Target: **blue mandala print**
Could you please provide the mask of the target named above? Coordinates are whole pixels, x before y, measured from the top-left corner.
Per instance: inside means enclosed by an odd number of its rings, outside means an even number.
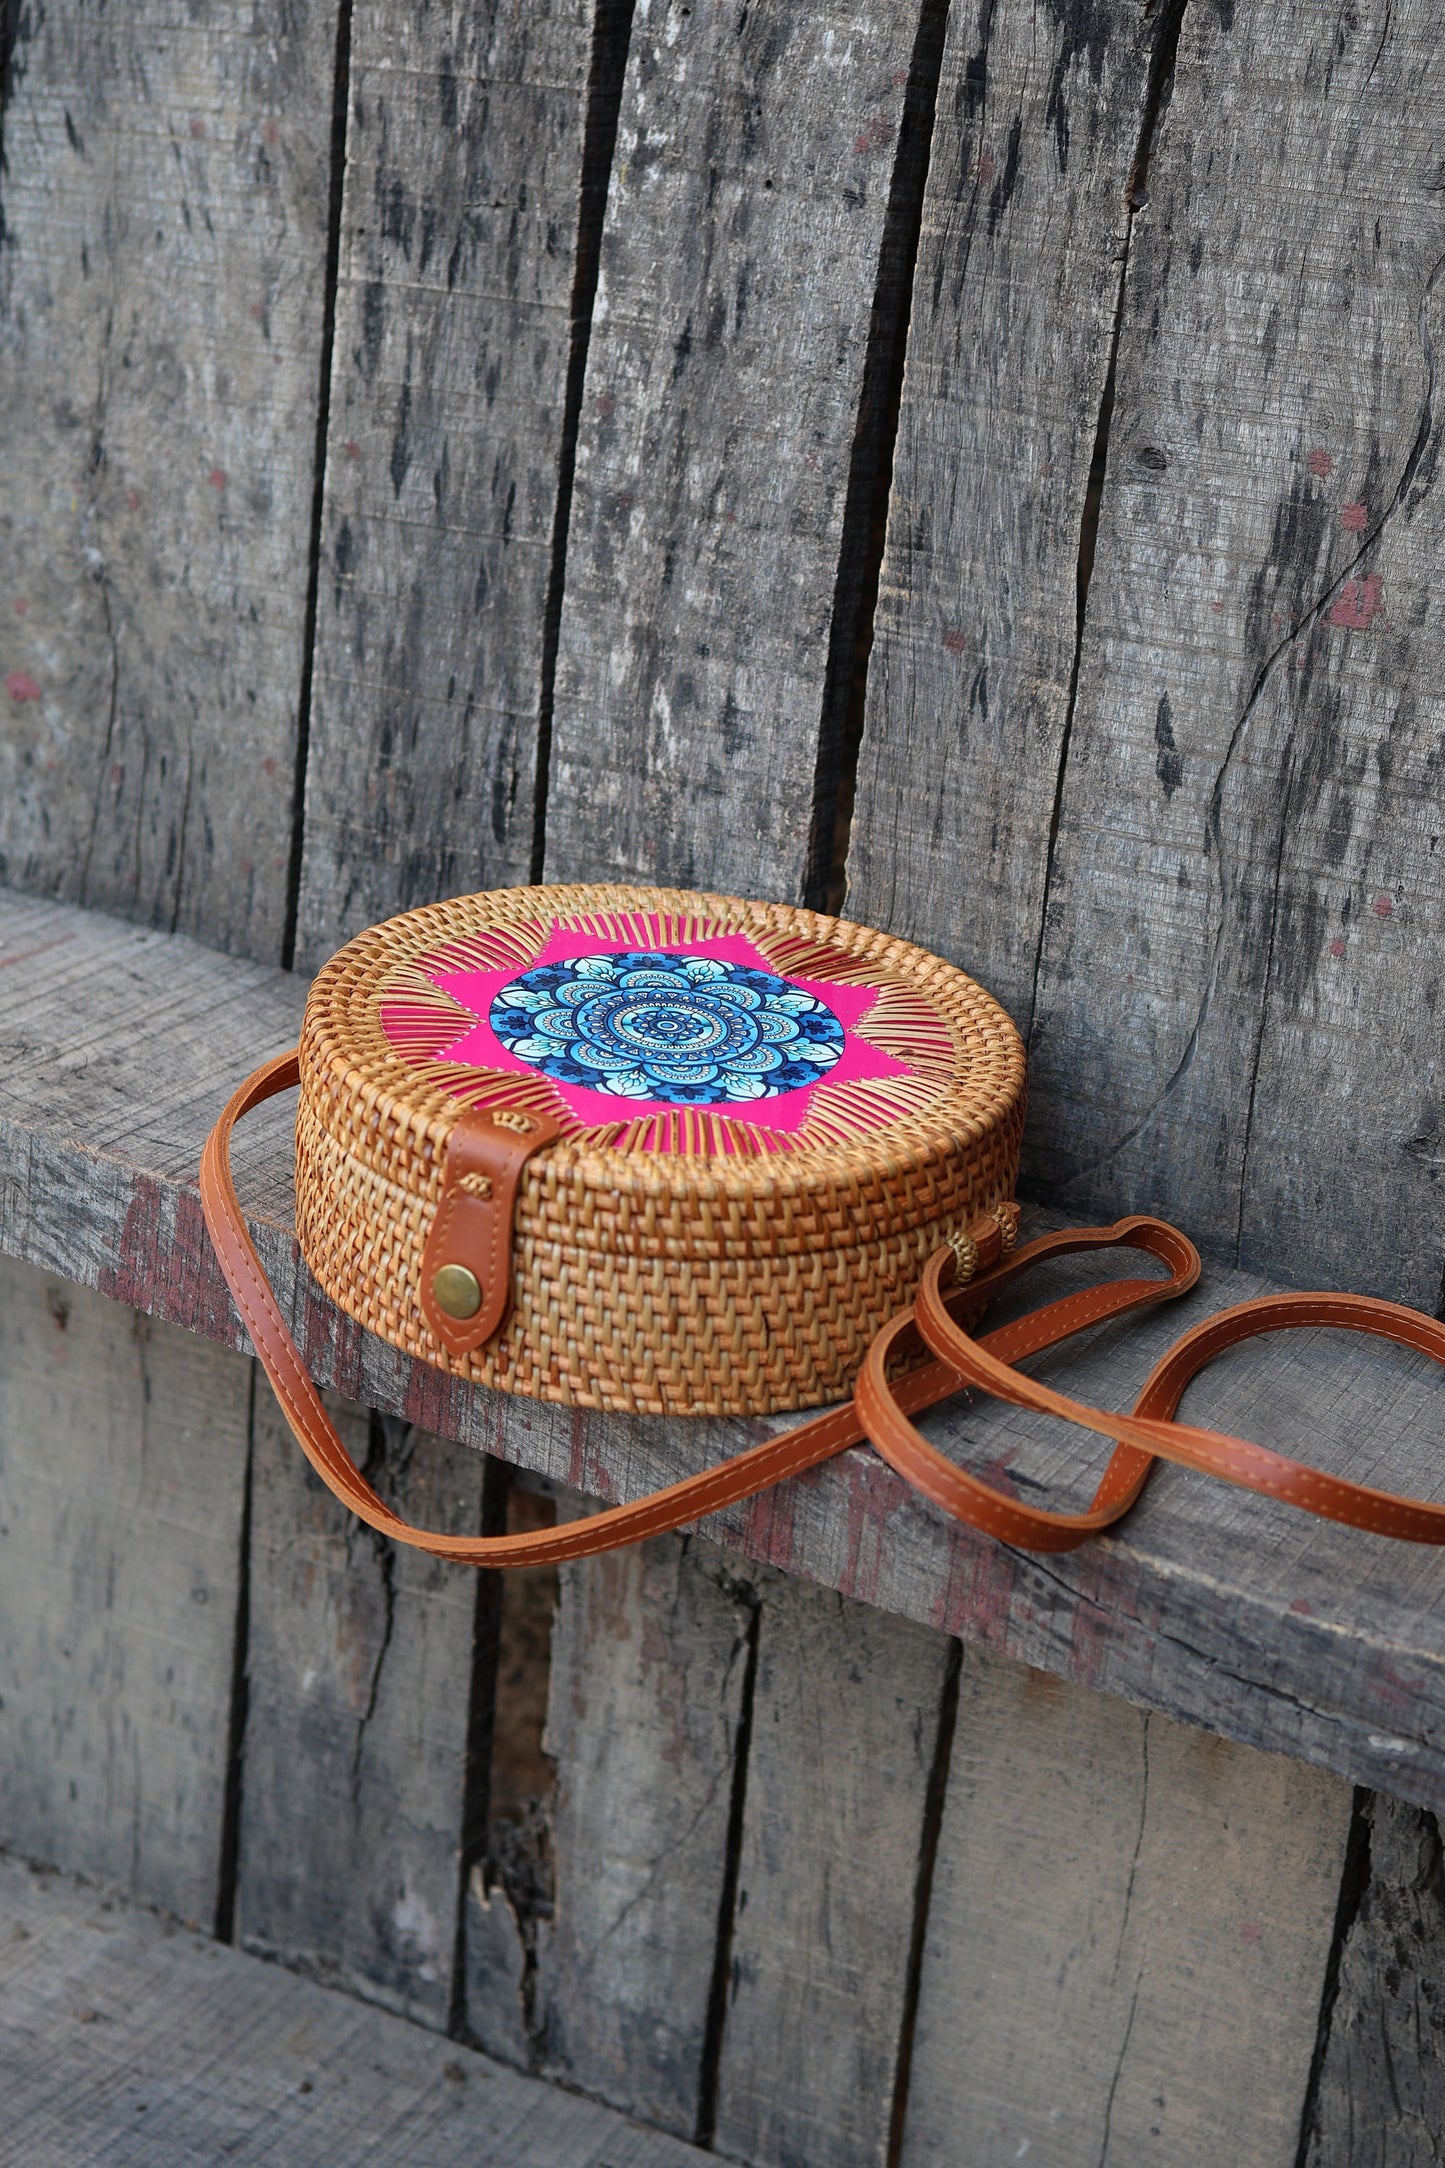
[[[488,1019],[495,1036],[513,1056],[559,1081],[630,1099],[704,1105],[770,1099],[818,1082],[844,1053],[845,1029],[824,1002],[770,973],[699,955],[631,951],[584,956],[526,971],[496,994]]]

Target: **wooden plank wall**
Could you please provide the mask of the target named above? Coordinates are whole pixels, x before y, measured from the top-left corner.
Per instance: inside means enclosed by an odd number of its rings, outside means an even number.
[[[0,735],[0,877],[196,934],[216,946],[278,961],[285,938],[313,507],[317,396],[324,354],[337,0],[316,0],[292,16],[231,0],[208,0],[178,24],[173,10],[146,0],[119,13],[27,3],[6,11],[4,247],[0,255],[0,418],[8,458],[0,514],[0,586],[6,623],[6,727]]]
[[[540,5],[404,10],[364,2],[352,13],[347,70],[346,152],[326,454],[297,957],[313,968],[346,936],[397,911],[447,894],[524,882],[532,870],[554,542],[576,424],[567,404],[575,331],[584,335],[595,264],[595,197],[606,163],[626,28],[611,0],[544,0]],[[594,134],[588,143],[590,62]]]
[[[847,909],[961,960],[1003,995],[1031,1037],[1033,1187],[1094,1213],[1162,1204],[1223,1253],[1435,1302],[1440,1277],[1434,963],[1432,599],[1441,67],[1424,0],[1332,13],[1318,0],[1026,9],[1012,0],[494,5],[197,5],[186,20],[19,0],[5,63],[0,399],[10,461],[0,529],[0,875],[306,966],[363,923],[451,888],[614,873],[822,901],[847,874]],[[551,1662],[508,1672],[522,1707],[493,1706],[498,1643],[532,1597],[421,1563],[357,1532],[310,1483],[244,1362],[11,1267],[0,1339],[0,1833],[747,2162],[1242,2162],[1330,2168],[1390,2092],[1392,2161],[1432,2159],[1427,2027],[1441,1955],[1432,1819],[1033,1674],[682,1537],[560,1576]],[[357,1453],[407,1512],[500,1526],[503,1488],[474,1455],[351,1410]],[[536,1723],[543,1690],[556,1795],[503,1825],[493,1732]],[[1305,1074],[1319,1112],[1303,1144],[1292,1112]]]

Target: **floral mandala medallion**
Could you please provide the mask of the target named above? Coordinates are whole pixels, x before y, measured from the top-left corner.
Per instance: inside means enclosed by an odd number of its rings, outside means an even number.
[[[844,1054],[845,1028],[824,1000],[772,973],[707,955],[640,951],[584,955],[524,972],[493,997],[488,1020],[498,1040],[515,1058],[560,1082],[630,1099],[694,1105],[737,1104],[769,1099],[818,1083]]]
[[[809,941],[779,936],[772,956],[745,932],[713,924],[699,914],[666,910],[595,911],[485,930],[418,957],[382,1002],[382,1028],[395,1049],[431,1068],[446,1088],[469,1096],[478,1073],[551,1086],[573,1124],[627,1136],[628,1148],[707,1153],[788,1149],[812,1141],[842,1141],[930,1102],[952,1073],[955,1055],[951,1033],[931,1005],[896,982],[862,983],[846,955]],[[871,1036],[883,1014],[883,1044]]]

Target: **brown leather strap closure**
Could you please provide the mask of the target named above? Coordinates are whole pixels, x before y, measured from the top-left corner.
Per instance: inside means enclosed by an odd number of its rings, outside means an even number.
[[[462,1111],[450,1130],[444,1156],[442,1195],[422,1260],[421,1304],[430,1330],[449,1355],[464,1356],[485,1344],[501,1328],[510,1305],[513,1225],[517,1189],[524,1167],[533,1154],[561,1134],[561,1123],[545,1112],[505,1107]]]
[[[1017,1500],[946,1458],[919,1433],[887,1368],[915,1329],[958,1379],[1021,1405],[1038,1406],[1048,1391],[1012,1368],[1013,1363],[1109,1318],[1179,1296],[1196,1283],[1201,1265],[1193,1243],[1165,1222],[1137,1216],[1101,1230],[1065,1230],[1032,1242],[1003,1264],[971,1281],[961,1296],[944,1291],[955,1261],[947,1248],[930,1259],[914,1310],[900,1314],[874,1339],[855,1387],[855,1403],[869,1438],[885,1459],[917,1490],[948,1513],[1010,1544],[1039,1551],[1070,1550],[1119,1519],[1136,1500],[1151,1470],[1155,1446],[1121,1438],[1087,1512],[1059,1513]],[[1169,1267],[1167,1278],[1111,1281],[1053,1302],[976,1341],[949,1312],[974,1309],[1019,1275],[1054,1257],[1121,1246],[1142,1249]],[[1063,1396],[1053,1395],[1047,1412],[1064,1412]]]
[[[887,1350],[870,1350],[857,1400],[872,1439],[893,1465],[944,1508],[1024,1548],[1045,1551],[1070,1549],[1117,1518],[1136,1498],[1157,1455],[1348,1525],[1408,1541],[1445,1544],[1445,1506],[1409,1499],[1310,1469],[1291,1458],[1230,1435],[1172,1420],[1185,1386],[1214,1356],[1250,1337],[1280,1329],[1326,1326],[1370,1332],[1445,1363],[1445,1326],[1411,1309],[1374,1298],[1333,1293],[1280,1294],[1237,1305],[1195,1326],[1170,1348],[1144,1384],[1132,1415],[1099,1410],[1020,1373],[1012,1366],[1029,1348],[1010,1336],[1035,1325],[1042,1312],[978,1341],[956,1323],[957,1298],[947,1290],[953,1255],[941,1249],[926,1268],[913,1314],[920,1334],[935,1356],[952,1364],[960,1380],[1014,1404],[1064,1418],[1118,1442],[1091,1511],[1083,1514],[1055,1513],[1008,1499],[938,1455],[906,1419],[876,1357]],[[1100,1314],[1083,1297],[1089,1324]],[[967,1289],[970,1296],[984,1290],[980,1281]]]
[[[817,1465],[864,1438],[862,1426],[851,1402],[753,1446],[737,1456],[644,1498],[547,1531],[494,1537],[454,1535],[418,1529],[390,1510],[357,1470],[324,1408],[267,1281],[241,1211],[229,1165],[230,1136],[241,1115],[298,1083],[298,1058],[294,1051],[260,1068],[237,1089],[208,1138],[201,1163],[200,1188],[205,1222],[238,1311],[301,1448],[324,1482],[364,1523],[386,1536],[458,1562],[485,1567],[518,1566],[595,1554],[685,1525]],[[898,1406],[914,1413],[958,1389],[953,1368],[931,1360],[911,1372],[897,1387]],[[998,1222],[987,1217],[968,1229],[985,1264],[999,1255],[1002,1244]]]

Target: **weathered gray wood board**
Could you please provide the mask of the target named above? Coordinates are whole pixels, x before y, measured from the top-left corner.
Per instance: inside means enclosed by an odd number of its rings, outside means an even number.
[[[545,627],[560,488],[593,4],[588,0],[553,0],[519,9],[496,0],[481,8],[357,6],[352,18],[346,168],[317,617],[298,953],[314,965],[352,933],[401,909],[454,892],[526,881],[531,865]]]
[[[1445,1763],[1438,1745],[1445,1702],[1445,1588],[1439,1556],[1311,1521],[1274,1504],[1165,1468],[1120,1534],[1060,1560],[1035,1560],[946,1523],[861,1447],[814,1474],[708,1524],[718,1541],[786,1571],[1253,1744],[1280,1749],[1432,1805],[1445,1796]],[[181,938],[148,934],[59,906],[5,895],[0,907],[0,1248],[233,1346],[244,1344],[205,1241],[191,1179],[207,1123],[235,1075],[295,1034],[301,990],[289,976],[208,954]],[[242,1138],[236,1164],[263,1256],[315,1376],[337,1391],[601,1497],[636,1496],[761,1433],[746,1423],[680,1425],[589,1416],[466,1390],[347,1326],[299,1274],[290,1225],[286,1110]],[[1194,1388],[1186,1405],[1225,1428],[1303,1448],[1344,1471],[1431,1495],[1441,1387],[1425,1362],[1356,1338],[1288,1335],[1237,1350]],[[1261,1289],[1257,1276],[1211,1270],[1196,1295],[1051,1361],[1085,1394],[1126,1404],[1166,1343],[1195,1317]],[[1042,1481],[1059,1473],[1058,1448],[1020,1416],[986,1406],[935,1419],[960,1450]]]
[[[749,1577],[711,1547],[667,1536],[631,1551],[564,1567],[555,1638],[546,1744],[559,1769],[553,1833],[556,1919],[539,1937],[536,2020],[544,2069],[605,2099],[626,2102],[648,2121],[691,2138],[699,2120],[727,1862],[735,1758],[755,1649],[758,1594]]]
[[[463,1928],[464,1993],[463,2024],[476,2045],[522,2068],[533,2068],[541,2057],[536,2031],[536,1959],[539,1928],[553,1916],[553,1834],[557,1771],[544,1746],[560,1573],[555,1565],[535,1565],[496,1576],[496,1595],[481,1623],[481,1638],[495,1635],[495,1653],[487,1646],[475,1671],[477,1715],[470,1749],[479,1764],[485,1759],[485,1791],[467,1856],[474,1858],[464,1899]],[[509,1534],[555,1526],[557,1499],[534,1481],[508,1481],[504,1521]],[[490,1722],[480,1721],[486,1688],[490,1688]],[[506,1476],[494,1463],[493,1478]]]
[[[739,9],[638,0],[620,117],[578,442],[558,661],[547,817],[547,876],[631,877],[795,898],[804,880],[849,472],[864,385],[870,319],[918,8],[836,0],[800,11],[781,0]]]
[[[1349,1786],[1283,1759],[1269,1758],[967,1649],[926,1934],[903,2157],[904,2168],[947,2160],[963,2168],[1026,2160],[1043,2168],[1205,2168],[1222,2159],[1243,2168],[1294,2168],[1352,1805]]]
[[[792,2168],[828,2161],[883,2164],[889,2159],[899,2058],[910,2015],[907,2004],[918,1889],[952,1649],[949,1639],[808,1586],[765,1575],[763,1591],[717,2098],[715,2144],[725,2155]]]
[[[1376,1795],[1362,1803],[1362,1844],[1345,1900],[1352,1910],[1343,1939],[1334,1999],[1325,2016],[1320,2072],[1302,2168],[1438,2168],[1445,2142],[1445,2066],[1440,2051],[1445,1987],[1445,1886],[1442,1882],[1440,1830],[1436,1818]]]
[[[398,2012],[444,2030],[451,2016],[466,1821],[472,1682],[483,1581],[367,1531],[339,1506],[301,1457],[271,1395],[258,1391],[252,1493],[246,1716],[235,1915],[237,1938],[247,1947],[306,1967]],[[349,1448],[396,1509],[425,1525],[474,1532],[481,1528],[485,1461],[476,1454],[350,1409],[339,1410]]]
[[[1438,189],[1445,68],[1433,9],[1375,1],[1347,16],[1301,0],[1290,6],[1186,12],[1175,81],[1130,254],[1112,435],[1044,934],[1033,1045],[1036,1173],[1073,1209],[1157,1205],[1243,1257],[1435,1306],[1443,1245],[1435,1074],[1440,1064],[1437,581],[1440,542],[1436,370],[1445,221]],[[1218,113],[1248,104],[1260,125],[1218,131]]]
[[[0,1860],[0,2083],[6,2111],[0,2158],[32,2168],[69,2168],[98,2161],[124,2168],[197,2168],[200,2163],[284,2164],[289,2168],[611,2168],[680,2168],[705,2156],[595,2104],[509,2072],[482,2057],[307,1981],[57,1877]]]
[[[269,957],[281,951],[297,699],[312,672],[300,952],[402,903],[527,871],[542,792],[550,874],[634,873],[792,896],[817,883],[864,577],[887,283],[909,251],[917,172],[898,130],[926,108],[943,8],[636,6],[587,366],[586,206],[597,207],[625,7],[345,12],[345,180],[323,497],[314,499],[336,10],[272,29],[207,2],[188,29],[25,16],[5,175],[20,540],[44,575],[0,621],[39,646],[6,664],[0,840],[9,874]],[[552,1684],[554,1886],[483,1868],[457,1934],[462,1883],[479,1850],[480,1582],[379,1549],[312,1489],[260,1387],[236,1918],[241,1935],[430,2019],[465,2018],[483,2040],[757,2162],[956,2153],[1096,2162],[1238,2156],[1241,2117],[1262,2163],[1292,2159],[1344,1843],[1340,1786],[967,1653],[948,1793],[939,1801],[956,1662],[935,1630],[1437,1804],[1445,1793],[1445,1593],[1440,1564],[1166,1470],[1119,1537],[1042,1563],[947,1526],[864,1450],[708,1527],[744,1565],[689,1538],[566,1576]],[[1411,1081],[1433,1067],[1430,654],[1440,85],[1423,0],[1338,23],[1310,6],[1034,14],[961,2],[949,25],[853,840],[851,908],[948,949],[1035,1018],[1036,1174],[1089,1206],[1163,1196],[1222,1252],[1436,1298],[1435,1117]],[[193,1166],[225,1087],[296,1031],[297,983],[61,907],[0,903],[0,1247],[236,1348],[242,1341],[198,1223]],[[257,1121],[237,1157],[264,1254],[315,1374],[352,1399],[602,1496],[634,1496],[762,1428],[602,1421],[463,1391],[340,1323],[297,1267],[284,1108]],[[1419,1362],[1318,1336],[1243,1350],[1190,1396],[1192,1412],[1428,1493],[1442,1388]],[[1322,2148],[1381,2080],[1364,2068],[1366,1974],[1419,1891],[1357,1910],[1312,2101]],[[934,1433],[1003,1482],[1078,1496],[1094,1449],[978,1406],[938,1418]],[[1102,1334],[1050,1373],[1122,1402],[1181,1324],[1262,1284],[1236,1270],[1164,1318]],[[158,520],[135,474],[164,367],[178,475]],[[417,1514],[481,1519],[481,1466],[461,1451],[435,1484],[404,1477]],[[321,560],[313,655],[301,655],[312,505]],[[365,2097],[351,2122],[384,2159],[404,2143]],[[311,168],[257,93],[284,82]],[[75,364],[79,421],[32,402]],[[157,345],[155,293],[175,291],[185,335]],[[1318,1192],[1294,1130],[1317,1098]],[[295,153],[249,195],[221,180]],[[282,365],[245,355],[283,325]],[[43,144],[17,184],[17,128]]]
[[[0,877],[199,933],[218,946],[275,960],[281,953],[286,905],[326,268],[335,0],[284,10],[209,0],[185,13],[150,3],[107,12],[67,1],[17,9],[4,130],[4,251],[0,258],[0,413],[7,453],[0,549]]]
[[[0,1840],[37,1858],[56,1859],[213,1929],[220,1900],[242,1506],[246,1481],[252,1366],[239,1356],[7,1259],[0,1271]]]
[[[886,548],[881,572],[847,874],[848,914],[918,940],[976,973],[1028,1028],[1058,769],[1068,725],[1076,651],[1078,559],[1131,224],[1130,178],[1152,115],[1150,60],[1168,44],[1174,9],[1116,9],[1038,11],[993,0],[968,0],[950,10],[915,277]]]

